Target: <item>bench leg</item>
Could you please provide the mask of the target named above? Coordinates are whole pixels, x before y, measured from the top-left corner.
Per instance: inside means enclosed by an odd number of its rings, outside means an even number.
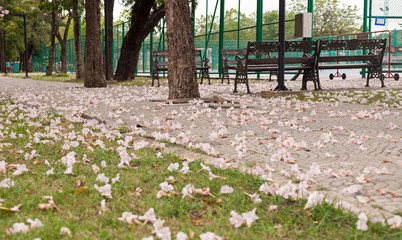
[[[223,84],[225,79],[227,79],[228,80],[228,84],[230,84],[229,75],[228,70],[223,69],[222,73],[221,84]]]
[[[382,71],[382,67],[380,67],[378,68],[379,74],[379,78],[381,82],[381,88],[382,88],[386,87],[384,83],[384,79],[385,77]]]
[[[151,85],[153,88],[155,79],[157,79],[158,83],[158,88],[160,86],[159,77],[158,71],[156,70],[154,70],[152,76],[152,84]]]
[[[246,78],[246,84],[247,90],[247,94],[251,94],[250,88],[249,87],[248,78]]]
[[[300,90],[307,90],[307,73],[304,69],[303,71],[302,86]]]
[[[240,83],[246,84],[247,92],[247,94],[250,94],[251,92],[249,87],[248,78],[247,72],[243,72],[243,71],[239,73],[238,71],[236,74],[234,88],[234,93],[237,93],[237,84],[242,84]]]
[[[379,78],[379,79],[381,83],[381,87],[384,88],[385,86],[384,81],[384,77],[381,66],[377,68],[369,68],[368,70],[367,81],[365,87],[369,87],[369,82],[370,78]]]
[[[366,83],[365,87],[369,87],[369,83],[370,77],[372,73],[372,71],[370,67],[368,70]]]
[[[317,83],[318,89],[318,90],[322,90],[321,86],[320,85],[319,71],[317,70],[316,69],[315,78]]]

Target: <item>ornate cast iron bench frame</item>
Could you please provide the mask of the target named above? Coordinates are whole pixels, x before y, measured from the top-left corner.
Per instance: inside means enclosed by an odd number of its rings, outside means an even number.
[[[237,63],[234,89],[234,93],[237,93],[237,84],[246,84],[247,89],[247,93],[250,93],[248,81],[248,73],[251,72],[274,71],[278,71],[278,58],[272,58],[271,53],[279,52],[279,42],[267,42],[259,41],[257,42],[248,42],[246,53],[244,57],[236,56]],[[285,70],[303,70],[303,75],[302,86],[301,90],[307,90],[307,81],[313,81],[315,90],[321,90],[318,74],[318,61],[319,51],[318,42],[314,41],[313,42],[301,41],[285,41],[285,52],[301,52],[303,56],[295,57],[285,57]]]
[[[154,86],[154,82],[156,78],[158,82],[158,88],[160,85],[159,76],[159,72],[164,71],[168,71],[168,51],[152,51],[152,63],[153,61],[152,70],[152,86]],[[210,69],[209,62],[209,58],[203,59],[201,52],[201,50],[196,49],[195,52],[196,65],[196,69],[201,71],[201,84],[203,84],[203,80],[204,78],[208,78],[208,82],[210,85],[210,78],[209,69]]]
[[[382,70],[383,57],[386,48],[387,40],[385,39],[354,39],[350,40],[321,40],[319,46],[321,54],[320,55],[327,51],[334,51],[332,50],[340,51],[349,50],[347,51],[361,50],[354,55],[350,51],[348,55],[328,56],[319,56],[318,61],[318,70],[329,69],[345,69],[364,68],[368,68],[366,87],[369,87],[369,82],[370,78],[378,78],[381,82],[381,87],[385,87],[384,82],[384,76]],[[337,64],[327,64],[333,62]]]

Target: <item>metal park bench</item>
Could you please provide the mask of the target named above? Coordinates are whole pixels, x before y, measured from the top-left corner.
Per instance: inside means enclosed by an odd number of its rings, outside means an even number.
[[[272,58],[270,53],[279,53],[279,42],[265,42],[259,41],[257,42],[248,42],[248,46],[244,57],[237,56],[236,58],[237,62],[236,73],[234,88],[234,93],[237,93],[237,84],[246,84],[247,89],[247,93],[250,93],[248,81],[248,74],[249,72],[278,71],[278,58]],[[313,81],[315,90],[321,90],[318,74],[317,64],[317,60],[319,53],[318,42],[298,41],[285,41],[285,71],[290,70],[303,70],[303,75],[302,90],[307,90],[307,81]],[[297,53],[301,56],[293,56]]]
[[[321,40],[319,45],[320,51],[320,55],[318,59],[318,70],[329,69],[345,69],[368,68],[368,71],[366,87],[369,87],[369,78],[379,78],[381,82],[381,87],[385,87],[384,82],[384,76],[382,70],[383,58],[386,46],[386,39],[366,39],[362,40],[356,39],[350,40]],[[326,52],[334,50],[338,52],[337,56],[322,56]],[[348,51],[348,54],[339,54],[339,51],[344,51]],[[342,78],[346,79],[346,74],[342,74]],[[331,80],[333,76],[330,75]]]
[[[229,85],[230,83],[229,74],[229,70],[236,70],[237,66],[237,60],[234,58],[237,56],[244,56],[246,51],[246,49],[223,49],[221,50],[222,62],[222,82],[221,82],[223,85],[224,79],[227,79],[228,83]]]
[[[168,51],[152,51],[152,59],[153,64],[152,69],[152,86],[154,86],[154,82],[156,78],[158,82],[158,88],[160,85],[159,76],[159,72],[164,71],[168,71]],[[201,52],[201,50],[195,50],[195,57],[196,69],[201,71],[201,83],[202,85],[203,81],[204,78],[208,78],[208,82],[210,85],[210,79],[209,70],[210,69],[209,62],[209,58],[203,59]]]
[[[221,52],[222,57],[221,62],[222,60],[222,78],[221,76],[222,82],[221,82],[223,85],[224,80],[227,79],[229,85],[230,83],[229,74],[229,70],[236,70],[237,66],[237,60],[234,58],[237,56],[245,56],[247,49],[245,48],[243,49],[222,49]],[[270,73],[269,80],[271,80],[272,76],[273,75],[277,75],[277,71],[271,71]]]

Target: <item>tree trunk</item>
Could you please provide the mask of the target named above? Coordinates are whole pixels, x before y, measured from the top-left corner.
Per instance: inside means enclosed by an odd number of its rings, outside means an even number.
[[[114,4],[114,0],[106,0],[107,2],[108,7],[106,10],[108,13],[108,17],[107,21],[108,31],[106,34],[108,35],[108,43],[104,43],[108,45],[108,65],[109,79],[112,79],[113,77],[113,70],[114,72],[113,63],[113,14]],[[104,65],[104,69],[106,69],[106,61]]]
[[[64,41],[58,42],[60,43],[61,53],[60,57],[61,65],[61,73],[67,73],[66,56],[67,53],[66,48],[66,41],[62,40]]]
[[[76,66],[76,79],[79,80],[84,78],[84,70],[82,54],[81,34],[80,31],[80,18],[79,11],[78,0],[73,0],[73,7],[74,27],[74,39]]]
[[[33,42],[30,42],[28,45],[28,63],[27,61],[28,72],[33,72],[33,58],[34,46]]]
[[[86,0],[85,8],[86,12],[86,22],[88,26],[86,30],[85,47],[85,72],[84,87],[106,87],[106,82],[103,69],[102,60],[101,30],[100,17],[100,0]]]
[[[20,71],[21,73],[24,69],[25,61],[25,56],[24,52],[23,52],[19,54],[20,56],[19,73]]]
[[[198,88],[194,49],[194,41],[192,31],[189,3],[189,0],[166,0],[166,23],[167,29],[168,57],[169,61],[168,70],[169,99],[194,98],[199,98],[200,96]]]
[[[54,54],[55,50],[55,37],[57,29],[56,22],[56,12],[54,11],[52,12],[51,23],[51,42],[49,56],[48,60],[48,64],[46,67],[46,76],[51,76],[53,71]]]
[[[5,58],[4,54],[5,54],[3,50],[4,49],[3,45],[4,47],[4,40],[3,42],[4,37],[3,36],[4,32],[2,30],[0,36],[1,37],[0,54],[0,72],[5,72],[6,64],[5,66],[4,56]]]
[[[69,13],[68,18],[64,31],[63,37],[60,35],[58,26],[56,26],[56,36],[60,44],[61,54],[60,53],[61,69],[61,73],[67,73],[67,65],[66,61],[67,57],[66,58],[67,48],[66,50],[67,43],[68,33],[72,17],[72,15],[73,14]]]
[[[120,56],[118,62],[114,79],[120,81],[130,80],[134,78],[142,43],[145,39],[153,30],[160,20],[165,14],[165,4],[162,5],[151,13],[152,8],[155,4],[155,0],[136,0],[132,10],[132,20],[131,24],[130,29],[127,33],[123,41]]]

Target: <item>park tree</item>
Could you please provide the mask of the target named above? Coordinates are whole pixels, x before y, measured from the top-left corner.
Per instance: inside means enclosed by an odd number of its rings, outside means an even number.
[[[313,33],[314,37],[320,37],[325,36],[338,35],[358,32],[360,29],[360,24],[358,24],[359,16],[357,13],[357,7],[343,4],[341,5],[339,0],[314,0],[314,12]],[[306,12],[307,6],[306,8],[307,1],[303,0],[294,0],[291,4],[291,10],[296,13]]]
[[[102,63],[102,48],[101,39],[100,6],[100,0],[86,0],[85,6],[86,16],[86,22],[87,26],[91,26],[86,29],[85,46],[85,70],[84,87],[106,87],[106,81],[104,73],[104,69]]]
[[[51,28],[51,41],[50,51],[49,62],[48,66],[46,70],[46,75],[51,75],[53,70],[53,66],[55,43],[55,37],[59,41],[61,53],[60,57],[61,65],[61,73],[67,73],[67,61],[66,63],[67,55],[67,42],[69,29],[70,25],[73,15],[71,10],[73,6],[71,1],[67,0],[53,0],[49,2],[45,0],[41,0],[40,7],[45,13],[45,20],[50,24]]]
[[[108,38],[108,42],[106,43],[108,47],[108,67],[109,79],[113,78],[113,56],[112,52],[113,44],[113,14],[114,4],[114,0],[105,0],[107,3],[107,8],[105,9],[107,12],[108,16],[106,24],[107,26],[108,31],[104,34],[107,34]],[[104,61],[105,67],[106,70],[106,56]]]
[[[66,62],[67,56],[67,43],[68,33],[71,21],[73,16],[71,11],[70,10],[64,15],[60,14],[59,16],[62,23],[64,27],[64,30],[62,31],[63,35],[60,34],[60,25],[56,24],[56,36],[60,44],[61,53],[60,57],[61,63],[61,72],[63,73],[67,73],[67,60]]]
[[[279,31],[278,24],[276,24],[277,23],[279,18],[279,14],[278,11],[274,10],[272,11],[268,11],[264,13],[263,18],[263,22],[264,24],[269,23],[275,23],[271,24],[264,26],[262,30],[263,40],[278,40],[279,38]],[[287,40],[294,39],[294,21],[290,21],[285,23],[285,39]],[[286,12],[286,19],[291,19],[295,17],[295,16],[294,12]]]
[[[23,1],[19,2],[13,1],[5,1],[3,6],[10,11],[8,15],[4,16],[4,19],[2,19],[0,28],[4,29],[6,33],[6,37],[7,47],[6,52],[7,58],[15,60],[19,59],[22,64],[24,71],[27,66],[29,71],[32,71],[32,59],[34,51],[39,49],[42,45],[42,42],[48,38],[49,26],[48,24],[43,22],[43,12],[38,8],[39,0],[32,0],[30,1]],[[24,25],[23,18],[14,16],[17,13],[26,15],[27,43],[28,62],[25,64],[25,54],[24,31]]]
[[[74,0],[72,1],[73,7],[73,20],[74,26],[73,24],[74,34],[74,48],[75,52],[76,68],[76,79],[84,79],[84,70],[82,54],[81,31],[80,33],[80,15],[79,13],[80,9],[79,2],[78,0]]]
[[[115,74],[114,79],[120,81],[130,80],[134,78],[142,43],[145,39],[153,30],[160,20],[165,14],[165,5],[163,1],[157,0],[137,0],[133,3],[132,1],[128,0],[126,4],[132,4],[131,21],[130,29],[124,38]]]
[[[194,51],[194,42],[192,30],[192,24],[190,15],[189,0],[166,0],[166,16],[167,38],[168,47],[169,51],[168,56],[169,60],[168,73],[169,99],[196,98],[200,98],[198,87]]]

